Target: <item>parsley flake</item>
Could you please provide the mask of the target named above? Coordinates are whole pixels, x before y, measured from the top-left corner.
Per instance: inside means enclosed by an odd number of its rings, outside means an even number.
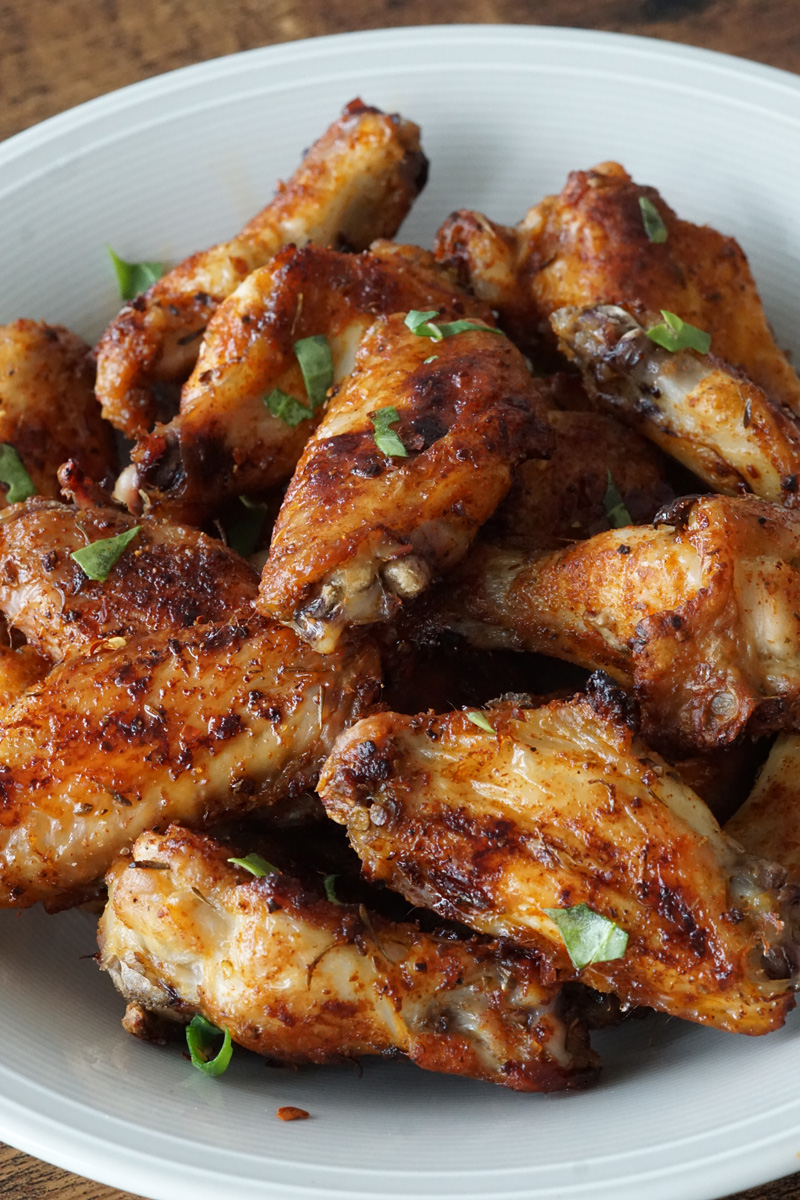
[[[594,963],[609,961],[624,957],[628,941],[628,933],[608,919],[590,909],[584,902],[575,906],[563,908],[548,908],[542,909],[558,928],[573,966],[579,970]]]
[[[325,335],[314,335],[294,342],[294,348],[303,377],[312,411],[324,404],[328,389],[333,385],[334,371],[331,350]]]
[[[262,878],[273,874],[280,873],[279,868],[270,863],[257,853],[252,853],[242,858],[230,857],[227,861],[246,870],[258,878]]]
[[[335,890],[335,881],[339,878],[338,874],[329,874],[324,877],[323,884],[327,900],[338,906],[342,906],[342,902],[337,898]]]
[[[106,248],[112,262],[117,279],[121,298],[125,300],[131,300],[141,293],[147,291],[164,273],[164,264],[157,262],[128,262],[119,257],[109,245]]]
[[[6,499],[9,504],[20,502],[36,494],[37,490],[16,449],[10,443],[2,443],[0,447],[0,483],[7,485]]]
[[[432,319],[438,315],[438,310],[429,310],[425,311],[411,310],[406,316],[404,322],[411,332],[418,336],[426,337],[437,343],[445,338],[466,332],[475,331],[487,332],[505,336],[501,330],[484,324],[478,320],[468,319],[463,319],[452,322],[434,323]]]
[[[488,733],[495,733],[494,728],[483,713],[476,711],[466,712],[467,718],[472,724]]]
[[[376,411],[369,416],[374,430],[374,440],[379,449],[388,457],[408,457],[408,452],[397,432],[388,427],[400,421],[397,409],[393,406],[387,406]]]
[[[644,228],[650,243],[661,244],[667,242],[668,230],[658,210],[651,200],[644,196],[639,196],[639,202]]]
[[[186,1029],[186,1039],[193,1066],[208,1076],[217,1077],[223,1074],[230,1064],[233,1048],[230,1031],[220,1029],[201,1015],[196,1015]],[[223,1037],[223,1043],[215,1057],[210,1056],[215,1040]]]
[[[312,415],[311,411],[300,403],[296,398],[284,392],[276,387],[263,400],[270,413],[290,427],[294,428]]]
[[[88,578],[95,581],[104,582],[128,546],[140,531],[142,527],[137,525],[120,534],[106,539],[102,539],[91,543],[78,550],[71,552],[70,556],[81,568]]]
[[[612,528],[620,528],[631,525],[633,521],[611,472],[607,467],[607,486],[603,498],[603,503],[609,523]]]
[[[646,331],[648,337],[658,345],[672,352],[688,349],[692,349],[703,355],[708,354],[711,343],[711,335],[687,322],[668,310],[660,310],[665,322],[656,325]]]

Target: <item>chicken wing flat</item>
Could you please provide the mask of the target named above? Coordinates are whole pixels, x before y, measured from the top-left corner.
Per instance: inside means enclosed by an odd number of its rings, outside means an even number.
[[[531,709],[500,701],[481,714],[492,730],[477,727],[466,713],[404,717],[385,712],[361,721],[341,736],[321,776],[320,791],[328,814],[345,826],[369,878],[383,880],[410,900],[482,932],[546,954],[562,979],[576,972],[552,913],[584,904],[628,935],[622,955],[589,956],[578,977],[598,990],[616,993],[624,1004],[644,1005],[721,1029],[759,1035],[780,1026],[790,1008],[800,951],[795,939],[800,900],[796,889],[778,890],[787,873],[748,856],[722,832],[708,809],[628,727],[608,686],[598,681],[592,694]]]
[[[341,386],[303,453],[275,525],[269,558],[262,575],[259,605],[264,612],[292,626],[324,653],[333,648],[345,627],[385,620],[456,563],[509,488],[515,463],[549,451],[552,437],[524,359],[507,338],[481,325],[435,342],[411,332],[401,314],[377,319],[359,347],[355,370]]]
[[[764,857],[768,857],[788,870],[792,881],[800,881],[800,737],[792,732],[778,736],[760,773],[750,796],[726,824],[725,831],[749,852]]]
[[[471,316],[492,320],[489,309],[464,293],[426,251],[382,241],[375,244],[368,254],[347,254],[315,246],[282,250],[268,265],[252,273],[219,308],[208,327],[193,374],[183,389],[179,415],[168,426],[159,426],[132,451],[135,467],[124,474],[118,497],[135,509],[144,491],[154,505],[184,519],[199,521],[229,496],[261,491],[290,478],[303,448],[323,409],[308,395],[295,347],[302,339],[323,335],[328,342],[336,384],[352,370],[359,341],[376,316],[414,309],[442,311],[448,320]],[[294,402],[295,410],[277,415],[266,403],[276,393]]]
[[[199,623],[224,622],[251,603],[257,594],[258,576],[249,564],[220,541],[193,530],[143,516],[138,522],[128,513],[109,506],[78,507],[36,497],[10,509],[0,517],[0,613],[40,651],[56,661],[107,639],[160,631],[173,632]],[[89,544],[119,536],[138,527],[138,532],[103,582],[90,579],[72,555]]]
[[[618,306],[557,309],[551,321],[562,351],[580,367],[588,391],[599,403],[627,421],[697,475],[715,491],[735,495],[746,489],[765,499],[788,505],[800,504],[800,422],[793,412],[770,398],[742,374],[709,357],[690,350],[671,352],[656,345],[644,331],[657,325],[659,317],[643,318],[643,326]]]
[[[143,435],[155,420],[154,381],[185,380],[194,365],[200,337],[216,307],[233,292],[249,273],[267,263],[284,245],[308,243],[364,250],[375,238],[393,237],[427,178],[427,161],[420,148],[418,127],[397,115],[386,114],[356,99],[311,148],[288,183],[280,185],[274,199],[231,240],[191,256],[155,283],[146,293],[124,307],[103,336],[97,348],[98,364],[97,394],[107,419],[130,438]]]
[[[230,847],[173,826],[164,834],[145,833],[135,844],[131,858],[121,860],[108,875],[109,903],[99,925],[100,963],[132,1005],[184,1022],[197,1012],[231,1033],[234,1041],[275,1061],[294,1064],[338,1062],[363,1055],[406,1055],[425,1069],[491,1081],[523,1092],[549,1091],[585,1085],[596,1073],[596,1057],[589,1048],[586,1031],[567,1009],[557,985],[544,986],[535,961],[477,937],[458,939],[425,933],[416,924],[389,921],[359,906],[331,902],[296,878],[277,872],[260,879],[229,863]]]
[[[562,550],[528,557],[516,551],[482,545],[463,564],[453,587],[437,598],[438,620],[468,637],[476,645],[534,650],[605,671],[634,692],[641,705],[644,735],[667,752],[687,752],[729,745],[746,729],[756,733],[797,727],[800,716],[800,521],[793,511],[750,497],[710,497],[681,499],[659,516],[656,527],[629,527],[606,532]]]
[[[123,647],[74,656],[52,670],[45,682],[10,707],[0,721],[0,907],[27,906],[39,900],[65,904],[99,881],[116,856],[147,828],[165,828],[173,819],[197,825],[270,805],[312,786],[334,739],[377,695],[377,663],[370,648],[345,650],[322,660],[290,631],[255,618],[247,624],[213,625],[128,639]]]
[[[99,481],[112,479],[115,472],[116,456],[112,429],[102,419],[94,394],[94,369],[89,346],[66,328],[29,320],[20,320],[0,328],[0,442],[15,448],[38,494],[51,497],[59,496],[58,469],[68,458],[76,459],[91,478]],[[0,488],[0,509],[7,505],[5,493]]]
[[[453,214],[437,234],[437,258],[458,268],[462,279],[498,311],[501,324],[524,346],[537,337],[550,340],[548,322],[554,311],[565,306],[620,305],[631,313],[670,311],[711,335],[715,354],[742,371],[771,398],[800,413],[800,381],[772,336],[747,260],[737,242],[707,227],[680,220],[653,188],[640,186],[616,163],[603,163],[591,170],[571,173],[561,194],[545,198],[513,229],[495,225],[479,214],[464,211]],[[640,199],[653,205],[668,235],[661,244],[651,241],[643,221]]]

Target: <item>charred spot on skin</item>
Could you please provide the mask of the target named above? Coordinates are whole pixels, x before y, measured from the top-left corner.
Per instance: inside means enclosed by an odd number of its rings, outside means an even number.
[[[676,528],[685,528],[688,524],[695,504],[703,498],[698,493],[679,498],[662,507],[653,518],[653,526],[670,525]]]
[[[598,671],[592,674],[587,682],[585,694],[592,708],[598,715],[625,725],[635,733],[639,727],[639,707],[635,700],[608,675],[604,672]]]

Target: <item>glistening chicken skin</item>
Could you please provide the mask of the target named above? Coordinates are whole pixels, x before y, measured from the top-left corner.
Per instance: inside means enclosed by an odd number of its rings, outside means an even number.
[[[378,237],[393,237],[427,178],[427,161],[420,148],[418,127],[397,115],[388,115],[355,99],[310,149],[287,184],[280,184],[273,200],[232,239],[191,256],[166,274],[144,294],[123,307],[97,346],[98,369],[97,392],[106,419],[131,438],[143,435],[153,424],[156,413],[153,384],[165,380],[184,381],[195,363],[201,335],[216,308],[255,269],[264,265],[285,245],[315,244],[362,250]]]
[[[612,687],[598,680],[588,695],[531,709],[510,701],[496,703],[482,714],[492,731],[475,726],[466,712],[408,717],[386,712],[362,720],[341,736],[322,774],[319,789],[329,816],[345,825],[369,879],[382,880],[410,900],[482,932],[545,954],[562,978],[575,975],[598,990],[615,993],[625,1005],[644,1005],[716,1028],[759,1035],[781,1026],[791,1006],[800,955],[797,941],[800,895],[795,888],[781,890],[786,871],[748,856],[722,832],[703,802],[630,730]],[[591,961],[577,974],[550,911],[585,905],[629,935],[624,953],[607,961]]]
[[[414,309],[441,311],[449,320],[470,315],[490,320],[490,309],[463,292],[430,254],[416,248],[377,241],[366,254],[347,254],[315,246],[285,248],[266,266],[254,271],[217,310],[208,326],[195,369],[183,389],[179,414],[167,425],[159,425],[132,451],[133,465],[122,474],[116,494],[134,510],[140,509],[144,493],[157,510],[174,518],[196,521],[215,511],[226,497],[263,490],[290,478],[302,450],[321,415],[324,397],[309,398],[295,347],[303,338],[324,336],[331,353],[332,383],[338,383],[351,371],[359,341],[376,316]],[[276,391],[297,401],[295,414],[279,416],[267,404]]]
[[[0,907],[26,907],[41,899],[55,906],[73,902],[98,883],[117,855],[148,828],[164,828],[174,819],[198,825],[269,806],[312,787],[336,736],[377,697],[378,664],[370,647],[345,649],[322,660],[290,631],[252,616],[247,623],[209,625],[130,638],[123,647],[75,655],[53,669],[42,685],[10,706],[0,721]]]
[[[354,370],[332,399],[323,420],[307,444],[279,513],[260,586],[259,609],[293,627],[324,653],[334,648],[346,627],[385,621],[461,559],[480,528],[509,489],[513,467],[524,459],[548,454],[553,442],[536,386],[519,351],[504,336],[482,324],[435,342],[410,330],[402,313],[376,320],[360,345]],[[381,414],[390,419],[391,442],[381,432]]]
[[[227,861],[234,851],[218,842],[173,826],[164,834],[145,833],[108,875],[109,901],[99,926],[100,963],[132,1006],[125,1024],[136,1028],[141,1008],[181,1022],[198,1013],[231,1032],[234,1041],[275,1061],[295,1064],[338,1062],[363,1055],[406,1055],[424,1069],[491,1081],[523,1092],[548,1091],[583,1086],[596,1074],[597,1059],[589,1048],[586,1030],[554,984],[544,985],[534,960],[480,938],[424,933],[416,924],[392,922],[357,905],[335,903],[290,875],[275,873],[259,879]]]
[[[459,569],[457,580],[435,600],[439,624],[464,633],[474,644],[532,650],[605,671],[633,691],[641,705],[644,735],[666,751],[683,754],[732,744],[746,729],[755,734],[799,726],[800,710],[800,518],[795,512],[748,496],[733,498],[711,496],[679,500],[660,514],[654,527],[627,527],[610,531],[558,551],[531,555],[486,545],[476,548]]]

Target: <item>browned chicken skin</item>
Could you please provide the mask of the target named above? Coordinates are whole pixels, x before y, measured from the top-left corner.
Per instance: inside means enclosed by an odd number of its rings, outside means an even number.
[[[274,199],[231,240],[191,256],[165,275],[143,295],[124,307],[99,342],[97,392],[105,417],[129,437],[142,436],[156,418],[152,388],[154,381],[186,379],[196,359],[201,334],[218,305],[255,269],[264,265],[285,245],[312,243],[362,250],[378,237],[393,237],[427,178],[427,161],[420,148],[418,127],[397,115],[386,114],[355,100],[310,149],[287,184],[280,184]]]
[[[102,420],[94,394],[94,370],[89,346],[66,328],[29,320],[20,320],[0,328],[0,443],[10,444],[17,451],[38,493],[53,498],[59,496],[58,469],[68,458],[76,459],[91,478],[99,481],[112,479],[115,472],[116,456],[112,429]],[[0,488],[0,509],[7,504],[4,490]]]
[[[523,553],[482,545],[464,562],[452,587],[437,600],[439,622],[466,634],[476,645],[516,647],[550,654],[592,669],[601,667],[634,692],[641,704],[644,734],[667,752],[690,752],[732,744],[748,727],[752,733],[798,727],[800,707],[800,520],[793,512],[751,497],[704,497],[678,501],[660,517],[656,527],[629,527],[610,531],[564,549],[526,558]]]
[[[800,903],[796,889],[781,890],[787,873],[746,855],[722,832],[708,809],[628,727],[611,688],[598,681],[591,695],[532,709],[501,701],[483,712],[493,731],[477,728],[466,713],[407,717],[385,712],[362,720],[340,737],[322,774],[319,789],[330,817],[345,825],[369,878],[383,880],[411,901],[484,932],[545,953],[563,978],[575,973],[557,926],[545,910],[585,905],[629,934],[624,954],[583,967],[580,979],[601,991],[615,992],[625,1004],[644,1005],[722,1029],[759,1035],[780,1026],[793,1003],[791,991],[800,961],[797,921]]]
[[[464,293],[428,253],[413,247],[378,241],[367,254],[347,254],[315,246],[283,249],[268,265],[252,273],[220,307],[209,324],[193,374],[183,389],[179,415],[167,426],[160,425],[133,450],[134,467],[124,473],[117,490],[118,497],[137,510],[143,491],[159,511],[167,511],[173,519],[200,521],[229,497],[266,489],[289,478],[322,410],[312,411],[294,347],[298,340],[318,335],[327,337],[336,383],[351,371],[359,341],[376,316],[414,309],[437,309],[449,320],[467,316],[492,320],[489,309]],[[275,388],[297,400],[308,413],[294,426],[270,411],[265,401]]]
[[[479,214],[466,211],[453,214],[437,234],[437,258],[458,268],[461,279],[498,311],[501,324],[524,346],[537,338],[552,339],[547,323],[554,312],[565,306],[620,305],[634,315],[666,309],[711,335],[713,353],[742,371],[771,398],[800,413],[800,381],[771,334],[745,255],[734,239],[727,238],[707,226],[697,226],[678,218],[653,188],[640,186],[617,163],[604,163],[589,171],[572,171],[560,195],[545,198],[513,229],[493,224]],[[640,197],[653,203],[667,229],[667,240],[660,245],[650,241],[642,220]]]
[[[544,985],[535,961],[485,940],[424,933],[416,924],[391,922],[359,906],[333,903],[292,876],[277,873],[258,879],[229,863],[231,848],[173,826],[165,835],[145,834],[134,844],[132,858],[121,860],[108,875],[109,903],[100,923],[100,963],[133,1005],[182,1022],[198,1012],[232,1034],[235,1041],[276,1061],[296,1064],[337,1062],[367,1054],[405,1054],[424,1069],[483,1079],[522,1091],[549,1091],[584,1085],[596,1074],[596,1057],[589,1049],[586,1031],[560,998],[558,985]]]
[[[109,506],[73,506],[34,497],[0,515],[0,613],[36,647],[55,661],[107,639],[134,636],[139,633],[174,632],[198,623],[223,622],[250,604],[257,594],[257,576],[251,566],[220,541],[193,530],[145,517],[135,520],[130,514]],[[124,533],[137,525],[141,527],[104,582],[91,580],[70,554],[89,544]]]
[[[337,735],[376,698],[378,666],[370,647],[344,649],[324,659],[307,648],[291,631],[252,616],[246,624],[208,625],[126,639],[125,646],[74,655],[51,671],[45,682],[8,708],[0,721],[0,907],[73,902],[100,880],[118,853],[148,828],[164,829],[173,819],[198,825],[265,807],[314,787],[320,766]]]
[[[408,330],[402,313],[376,320],[360,346],[354,371],[340,388],[305,449],[276,522],[269,557],[262,575],[259,608],[294,627],[325,653],[334,646],[346,626],[384,621],[462,558],[474,536],[509,488],[513,466],[525,458],[549,452],[551,439],[537,391],[521,355],[503,335],[481,327],[433,342]],[[395,430],[406,456],[391,456],[379,447],[371,418],[387,406],[396,410]]]
[[[760,773],[750,796],[726,824],[725,832],[744,846],[748,852],[770,858],[787,869],[792,880],[800,883],[800,736],[795,733],[785,733],[778,736]]]

